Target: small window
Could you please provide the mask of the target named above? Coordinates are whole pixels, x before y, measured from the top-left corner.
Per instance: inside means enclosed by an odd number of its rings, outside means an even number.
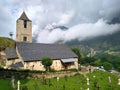
[[[27,42],[25,41],[27,41],[27,37],[23,37],[23,41]]]
[[[27,22],[28,21],[24,20],[24,28],[27,28]]]

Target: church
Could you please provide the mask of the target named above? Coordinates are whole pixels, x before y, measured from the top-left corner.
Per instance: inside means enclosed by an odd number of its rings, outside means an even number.
[[[23,69],[32,70],[38,70],[45,71],[44,64],[43,66],[41,60],[46,57],[48,57],[52,59],[52,63],[51,68],[55,70],[75,69],[78,69],[78,59],[77,55],[73,52],[71,50],[69,47],[63,44],[50,44],[36,43],[32,43],[32,22],[27,16],[25,12],[23,12],[20,17],[16,22],[16,44],[14,48],[8,48],[5,50],[6,54],[6,64],[7,68]]]

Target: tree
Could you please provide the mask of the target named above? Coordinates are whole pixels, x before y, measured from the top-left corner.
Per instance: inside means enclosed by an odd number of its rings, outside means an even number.
[[[98,58],[98,60],[96,60],[90,64],[94,65],[92,66],[101,66],[101,62]]]
[[[49,70],[51,65],[52,65],[52,59],[48,57],[44,57],[42,60],[42,63],[46,69],[47,72]]]
[[[78,62],[81,63],[82,58],[81,60],[82,56],[82,55],[79,49],[74,47],[75,48],[71,48],[71,49],[78,57]]]
[[[104,62],[103,65],[104,69],[107,70],[111,70],[113,66],[112,65],[112,64],[108,62]]]
[[[110,56],[106,55],[102,55],[100,58],[101,62],[109,62],[109,58],[108,57]]]

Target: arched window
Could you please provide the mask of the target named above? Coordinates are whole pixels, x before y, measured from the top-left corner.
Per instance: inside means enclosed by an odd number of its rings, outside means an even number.
[[[27,28],[27,22],[28,21],[24,20],[24,28]]]
[[[23,38],[24,43],[25,42],[27,41],[27,37],[25,35]]]

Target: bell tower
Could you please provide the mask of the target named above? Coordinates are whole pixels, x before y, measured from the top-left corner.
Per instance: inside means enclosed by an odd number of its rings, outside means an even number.
[[[16,41],[19,42],[30,42],[31,44],[32,40],[32,22],[27,16],[24,11],[18,20],[17,18],[16,25]]]

